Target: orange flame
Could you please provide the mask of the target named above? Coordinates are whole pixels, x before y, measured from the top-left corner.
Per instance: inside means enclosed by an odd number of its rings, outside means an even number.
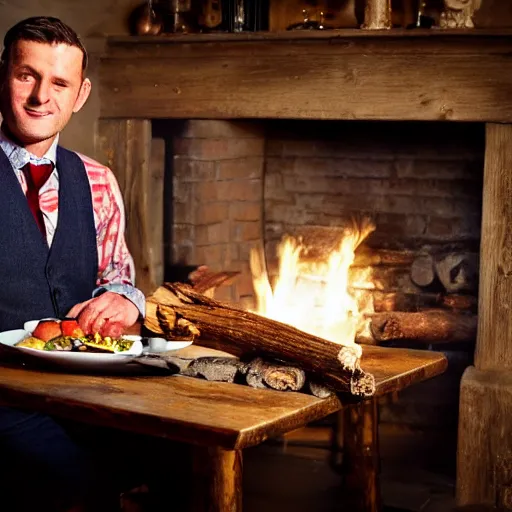
[[[256,250],[251,251],[250,263],[257,303],[257,313],[261,315],[293,326],[306,332],[340,344],[349,345],[354,344],[356,335],[364,326],[364,317],[357,297],[349,291],[354,284],[349,282],[349,269],[354,262],[355,250],[360,244],[376,227],[370,220],[364,219],[360,224],[345,232],[337,249],[330,254],[327,261],[308,262],[302,257],[307,250],[303,243],[292,237],[284,237],[278,248],[278,276],[272,288],[265,266],[263,252]],[[369,288],[364,284],[368,277],[367,272],[357,275],[358,288]]]

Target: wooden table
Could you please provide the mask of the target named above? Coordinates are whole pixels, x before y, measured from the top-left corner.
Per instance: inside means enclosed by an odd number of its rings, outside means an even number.
[[[1,404],[31,409],[82,422],[171,439],[196,445],[210,469],[209,496],[209,511],[242,511],[242,449],[260,444],[268,438],[296,429],[339,410],[348,402],[335,396],[323,400],[303,393],[285,393],[272,390],[260,390],[237,384],[219,383],[180,376],[98,376],[69,374],[23,368],[4,363],[0,370],[0,400]],[[375,375],[377,387],[376,397],[398,390],[441,373],[446,369],[447,361],[443,354],[427,351],[364,346],[362,367]],[[362,477],[362,491],[368,494],[368,486],[377,489],[376,472],[366,471]],[[359,466],[366,467],[368,460],[375,460],[375,453],[368,459],[366,437],[356,435],[365,464]],[[370,400],[361,405],[371,414],[364,413],[367,422],[374,423],[375,400]],[[367,510],[378,508],[378,500],[371,501],[365,500]],[[365,405],[374,404],[370,409]]]

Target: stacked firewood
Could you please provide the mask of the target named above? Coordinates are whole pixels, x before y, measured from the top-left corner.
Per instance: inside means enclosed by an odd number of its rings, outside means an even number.
[[[166,360],[170,364],[178,366],[181,374],[234,382],[242,376],[249,385],[261,388],[266,387],[283,390],[299,390],[306,389],[318,396],[327,396],[330,389],[336,392],[346,392],[363,397],[372,396],[376,390],[374,376],[363,371],[360,366],[362,347],[356,344],[340,345],[306,333],[292,327],[214,300],[194,290],[189,285],[178,283],[165,283],[148,299],[145,326],[150,331],[171,340],[194,338],[196,344],[227,352],[238,359],[201,358],[193,361]]]

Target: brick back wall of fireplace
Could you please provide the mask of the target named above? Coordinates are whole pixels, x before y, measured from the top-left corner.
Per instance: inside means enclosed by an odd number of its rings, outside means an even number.
[[[173,186],[172,219],[168,244],[168,261],[192,264],[204,263],[217,270],[238,270],[243,272],[233,285],[217,290],[218,298],[252,306],[253,292],[248,263],[250,250],[264,239],[266,255],[271,273],[275,271],[277,244],[283,235],[303,232],[305,227],[322,226],[337,228],[346,225],[352,218],[370,215],[377,227],[365,244],[371,249],[409,250],[415,253],[459,251],[477,254],[479,246],[484,146],[484,127],[478,124],[451,123],[292,121],[226,121],[191,120],[171,124]],[[380,290],[419,293],[423,292],[409,280],[409,268],[388,271],[389,281]]]

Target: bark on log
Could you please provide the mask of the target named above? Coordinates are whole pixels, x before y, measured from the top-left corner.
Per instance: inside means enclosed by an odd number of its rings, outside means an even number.
[[[412,340],[430,343],[467,342],[474,341],[476,337],[477,319],[476,315],[465,315],[443,310],[432,310],[428,311],[408,313],[403,312],[379,313],[372,315],[370,325],[372,334],[377,342],[404,340]]]
[[[245,368],[245,365],[235,358],[225,357],[202,357],[191,361],[187,368],[181,371],[180,374],[193,377],[202,377],[207,380],[211,381],[234,382],[237,373]]]
[[[235,277],[241,273],[237,271],[227,271],[225,272],[207,272],[198,280],[194,282],[193,287],[195,291],[199,293],[203,293],[211,289],[214,289],[222,285],[227,284]]]
[[[225,351],[240,357],[253,359],[260,356],[267,359],[275,359],[298,365],[303,370],[316,376],[318,380],[323,381],[338,392],[349,392],[358,396],[372,396],[375,391],[375,382],[373,376],[362,371],[359,365],[362,348],[357,345],[340,345],[306,333],[287,325],[245,311],[239,310],[195,292],[188,286],[177,283],[167,283],[147,302],[154,305],[157,299],[156,311],[157,321],[150,317],[151,313],[149,308],[145,326],[151,329],[157,323],[166,336],[172,339],[177,320],[183,318],[195,325],[200,332],[197,344]]]

